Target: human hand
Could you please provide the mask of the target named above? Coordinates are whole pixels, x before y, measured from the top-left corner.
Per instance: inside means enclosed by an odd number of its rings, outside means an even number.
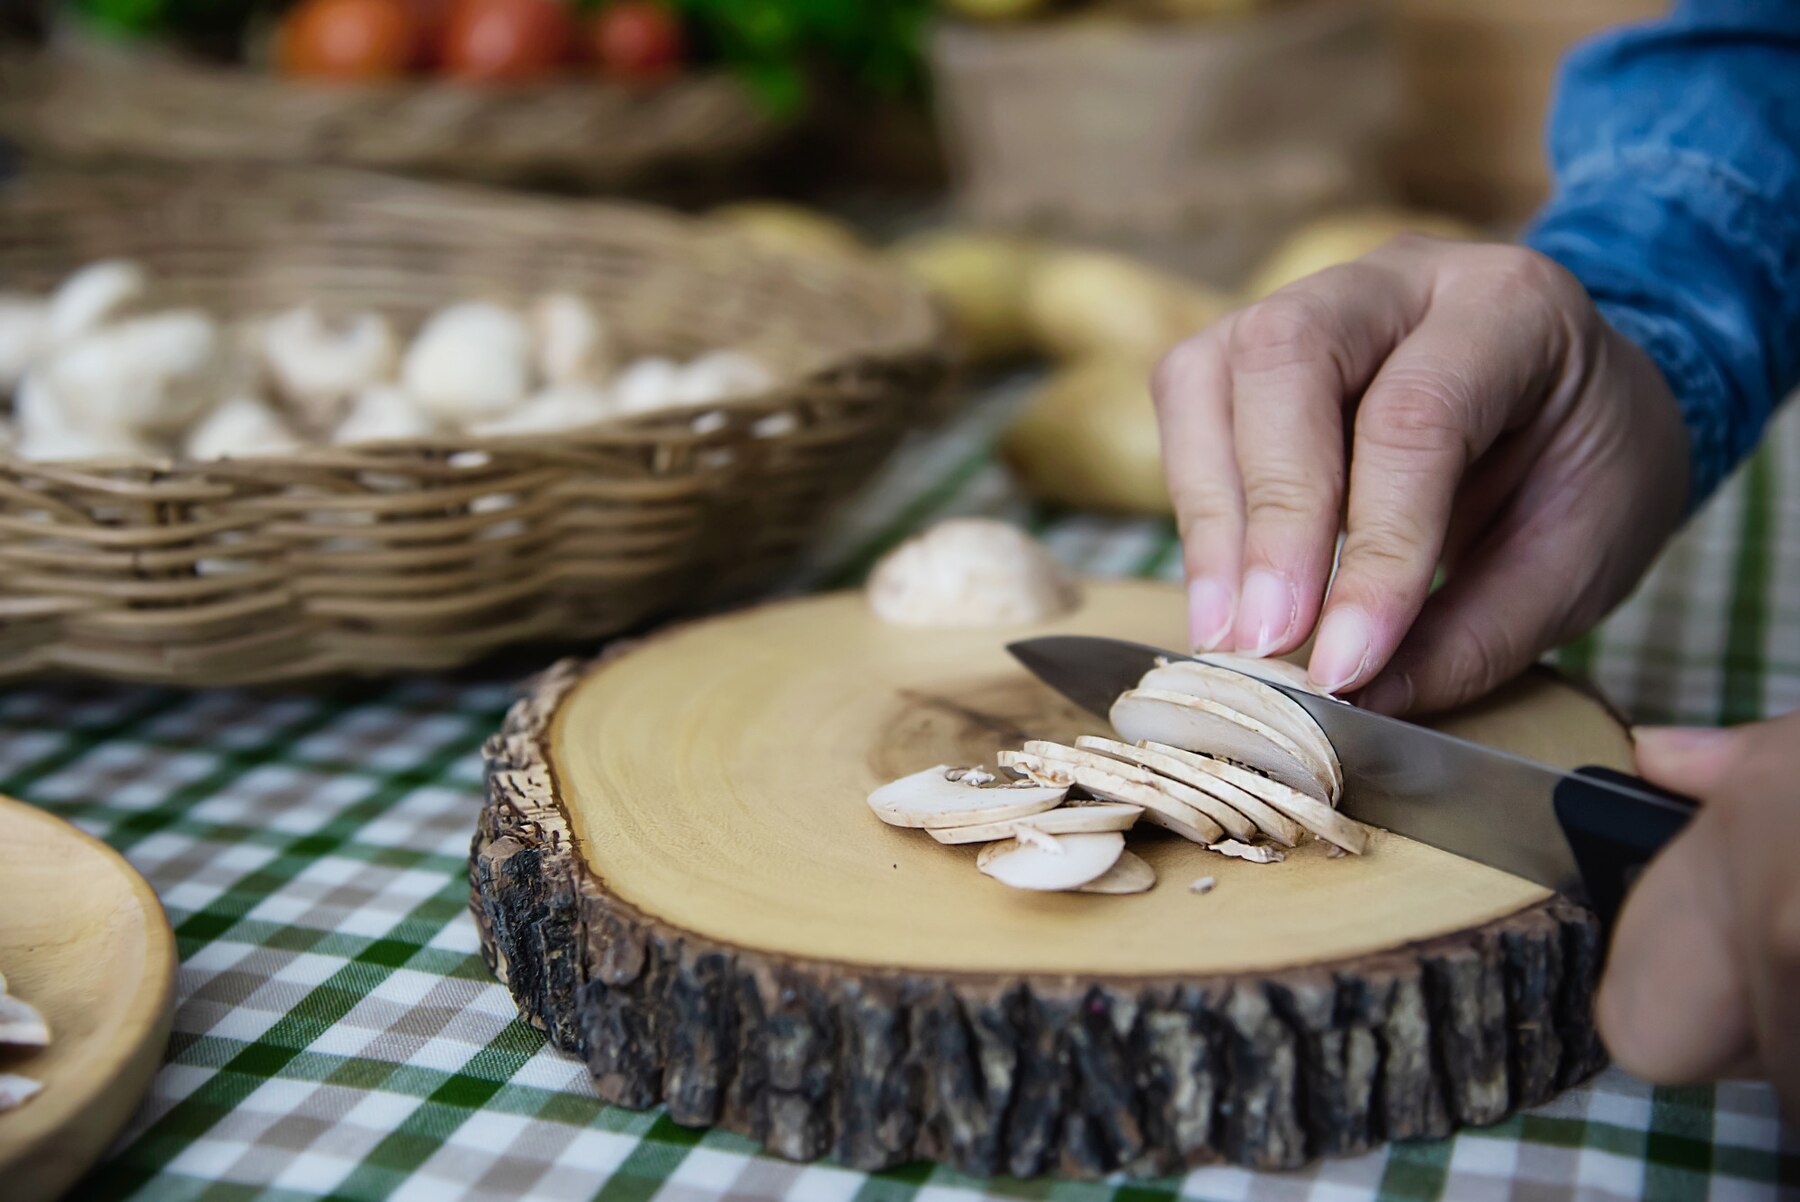
[[[1729,730],[1642,729],[1637,732],[1637,760],[1642,775],[1658,784],[1704,799],[1700,813],[1645,871],[1628,897],[1617,926],[1596,1007],[1600,1030],[1616,1062],[1652,1082],[1683,1083],[1724,1077],[1763,1076],[1773,1081],[1789,1118],[1800,1118],[1800,872],[1795,868],[1800,842],[1800,712],[1774,720]]]
[[[1311,276],[1219,321],[1168,353],[1154,378],[1166,469],[1183,539],[1194,644],[1262,655],[1290,652],[1318,628],[1309,668],[1314,683],[1339,693],[1363,688],[1363,704],[1389,712],[1446,708],[1498,686],[1549,648],[1590,627],[1628,592],[1682,516],[1688,491],[1686,434],[1674,399],[1652,360],[1605,322],[1575,278],[1528,249],[1410,236],[1357,261]],[[1448,571],[1444,587],[1427,597],[1440,562]],[[1340,522],[1346,532],[1334,579],[1331,574]]]

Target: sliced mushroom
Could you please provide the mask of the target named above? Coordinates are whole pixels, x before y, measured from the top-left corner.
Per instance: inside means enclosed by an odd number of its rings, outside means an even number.
[[[1279,847],[1251,844],[1233,840],[1225,840],[1211,846],[1210,850],[1226,856],[1260,864],[1279,863],[1286,859],[1285,854]]]
[[[1331,780],[1314,773],[1311,759],[1286,736],[1251,717],[1205,699],[1158,690],[1136,689],[1123,693],[1110,709],[1110,722],[1126,741],[1162,743],[1247,764],[1279,781],[1329,804],[1336,800]]]
[[[1208,794],[1245,817],[1264,835],[1285,846],[1294,846],[1303,835],[1303,828],[1259,798],[1223,780],[1164,753],[1096,736],[1080,736],[1076,742],[1078,747],[1091,750],[1138,765]]]
[[[882,786],[870,794],[867,802],[882,822],[901,827],[929,829],[950,826],[967,826],[1022,818],[1056,808],[1067,795],[1068,786],[1000,782],[968,783],[961,776],[953,780],[948,774],[965,771],[950,765],[937,765]]]
[[[1206,793],[1100,748],[1070,747],[1052,742],[1034,740],[1024,743],[1023,750],[1053,763],[1083,764],[1145,786],[1161,790],[1177,801],[1208,817],[1234,838],[1251,838],[1256,829],[1252,821],[1243,814]]]
[[[1150,890],[1156,883],[1155,871],[1147,861],[1129,850],[1124,850],[1111,869],[1093,881],[1079,887],[1076,891],[1086,893],[1120,895],[1141,893]]]
[[[21,999],[10,995],[0,995],[0,1045],[43,1047],[49,1045],[51,1036],[47,1023],[37,1009]]]
[[[1225,836],[1224,829],[1204,813],[1178,800],[1165,790],[1129,779],[1115,772],[1101,770],[1086,764],[1050,761],[1027,752],[1003,752],[999,756],[1000,764],[1025,772],[1035,780],[1071,783],[1100,798],[1137,806],[1144,810],[1142,821],[1167,829],[1197,843],[1208,844]]]
[[[41,1091],[43,1087],[40,1082],[18,1074],[0,1073],[0,1113],[23,1104]]]
[[[1342,794],[1342,773],[1338,758],[1327,736],[1314,718],[1297,702],[1262,681],[1234,670],[1188,661],[1176,661],[1150,670],[1140,681],[1138,688],[1187,694],[1215,703],[1281,733],[1298,748],[1312,773],[1328,783],[1333,799]]]
[[[1258,797],[1318,836],[1352,853],[1361,854],[1367,845],[1368,829],[1342,814],[1315,796],[1225,761],[1152,740],[1143,744],[1147,749],[1174,756],[1198,769],[1212,774]]]
[[[1054,841],[1054,850],[1013,840],[986,845],[977,857],[977,867],[981,872],[1014,888],[1038,891],[1057,891],[1074,889],[1100,878],[1110,870],[1123,854],[1125,837],[1117,832],[1046,836]]]
[[[1313,694],[1339,700],[1312,683],[1305,667],[1284,660],[1253,657],[1220,652],[1198,653],[1195,658],[1200,662],[1267,681],[1303,690]]]
[[[1057,835],[1129,830],[1143,813],[1141,806],[1103,802],[1080,804],[1068,804],[1020,819],[932,829],[928,832],[938,843],[955,845],[997,841],[1016,837],[1021,827],[1028,827],[1049,835]]]

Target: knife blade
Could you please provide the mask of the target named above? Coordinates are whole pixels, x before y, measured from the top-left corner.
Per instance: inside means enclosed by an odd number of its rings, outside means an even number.
[[[1610,922],[1634,871],[1684,825],[1696,803],[1623,774],[1584,768],[1569,773],[1514,754],[1258,677],[1300,705],[1320,725],[1339,757],[1348,783],[1339,808],[1356,819],[1489,865],[1574,896],[1587,896]],[[1008,651],[1033,674],[1084,709],[1105,716],[1119,694],[1132,687],[1158,661],[1195,661],[1197,657],[1121,640],[1081,636],[1051,636],[1009,644]]]

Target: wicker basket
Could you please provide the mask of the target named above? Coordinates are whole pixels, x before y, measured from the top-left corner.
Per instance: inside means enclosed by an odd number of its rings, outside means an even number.
[[[716,73],[699,73],[642,93],[591,78],[503,88],[424,80],[371,84],[319,84],[164,56],[64,43],[44,52],[0,47],[0,135],[36,155],[71,163],[126,161],[193,163],[327,164],[482,182],[611,189],[674,177],[721,175],[772,146],[783,127],[736,78]]]
[[[55,672],[200,686],[451,667],[515,642],[593,639],[670,612],[712,603],[763,583],[934,402],[943,368],[939,324],[927,299],[877,263],[773,256],[665,213],[637,206],[528,199],[344,173],[220,167],[200,172],[42,175],[0,193],[0,276],[11,288],[46,289],[76,264],[118,254],[144,261],[170,301],[242,316],[314,299],[329,308],[379,308],[409,326],[446,301],[477,296],[510,301],[556,287],[584,292],[608,315],[629,352],[685,356],[721,344],[745,348],[774,366],[782,387],[726,407],[724,427],[697,433],[694,413],[656,414],[549,437],[312,449],[286,457],[210,464],[136,462],[34,463],[0,457],[0,679]],[[751,428],[776,413],[790,432]]]
[[[999,26],[945,23],[935,31],[931,46],[938,117],[962,206],[976,221],[1079,237],[1158,257],[1220,282],[1233,281],[1297,221],[1323,208],[1377,198],[1381,192],[1378,145],[1389,133],[1395,102],[1391,64],[1371,0],[1306,0],[1236,20],[1159,21],[1080,17]]]

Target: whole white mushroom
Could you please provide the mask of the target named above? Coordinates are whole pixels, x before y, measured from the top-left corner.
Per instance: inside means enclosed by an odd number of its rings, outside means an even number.
[[[457,424],[498,415],[520,405],[529,393],[533,344],[527,321],[515,311],[486,302],[467,302],[443,309],[428,321],[404,356],[401,382],[425,413],[443,422]]]
[[[637,359],[626,366],[613,381],[612,389],[620,410],[625,413],[635,414],[653,412],[674,406],[681,369],[672,359],[651,356]]]
[[[673,388],[673,403],[680,405],[706,405],[737,397],[750,396],[768,389],[773,382],[773,376],[761,362],[740,352],[725,350],[699,356],[680,369]]]
[[[351,396],[392,376],[398,356],[397,341],[390,323],[378,313],[364,312],[333,321],[311,305],[286,311],[268,321],[262,331],[263,353],[280,395],[308,421],[324,429],[334,423]]]
[[[31,365],[48,346],[49,315],[48,304],[32,296],[0,295],[0,392],[8,392],[15,388]]]
[[[332,433],[332,442],[342,445],[379,441],[423,439],[442,433],[438,423],[425,413],[405,390],[391,385],[377,385],[360,391],[353,399],[348,411]]]
[[[188,433],[183,449],[187,457],[198,461],[278,455],[298,449],[303,442],[269,403],[257,397],[242,395],[228,399],[214,409]]]
[[[44,376],[32,371],[21,380],[14,398],[15,453],[23,459],[42,461],[73,460],[118,457],[144,457],[160,455],[162,448],[144,436],[118,424],[95,424],[84,420],[74,413]]]
[[[48,312],[48,337],[53,344],[62,345],[101,326],[146,293],[149,281],[148,274],[139,264],[126,260],[104,260],[87,265],[66,278],[51,296]]]
[[[533,396],[521,407],[497,417],[469,423],[467,430],[481,436],[504,436],[551,433],[588,426],[614,415],[618,411],[611,395],[604,390],[593,386],[565,385],[544,390]]]
[[[216,381],[211,378],[219,342],[217,324],[199,311],[175,310],[126,320],[93,330],[56,352],[44,364],[45,377],[71,413],[93,428],[114,426],[146,434],[172,433],[186,426],[216,398]]]
[[[1079,602],[1080,589],[1074,575],[1025,532],[1004,522],[976,517],[946,520],[895,548],[874,567],[867,588],[870,605],[879,619],[899,625],[941,627],[999,626],[1039,622],[1069,611]]]
[[[535,366],[540,377],[549,385],[599,384],[607,378],[615,364],[610,332],[598,311],[583,298],[569,293],[553,293],[540,298],[532,307],[530,318],[535,340]]]

